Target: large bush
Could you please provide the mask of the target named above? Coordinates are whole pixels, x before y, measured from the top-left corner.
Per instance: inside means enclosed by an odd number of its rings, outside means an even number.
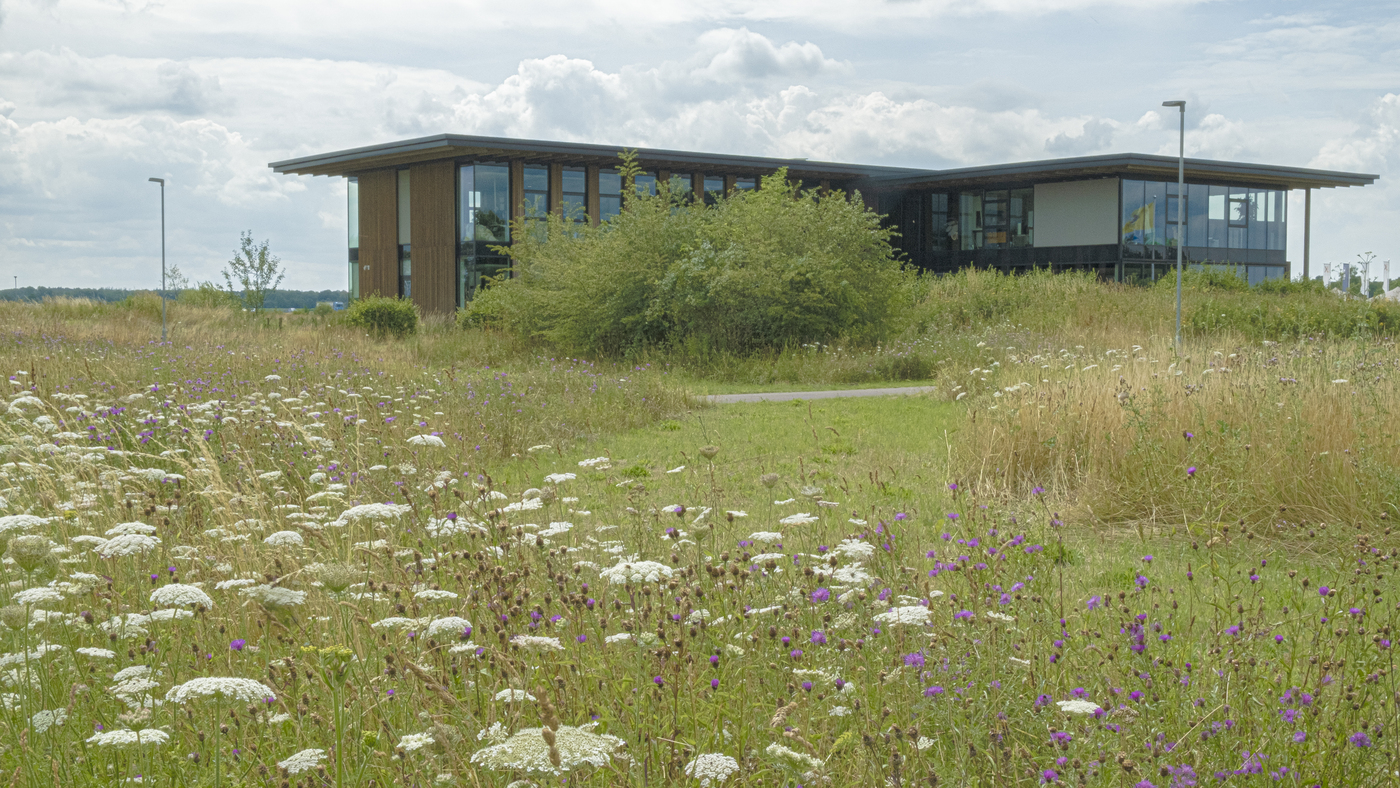
[[[672,347],[689,353],[748,352],[844,337],[858,343],[877,341],[892,333],[901,287],[901,272],[878,217],[857,197],[797,190],[782,171],[764,179],[760,190],[738,193],[709,207],[674,198],[663,188],[660,195],[631,197],[620,215],[596,228],[554,218],[533,227],[517,226],[510,250],[517,276],[499,281],[476,297],[463,319],[469,322],[493,322],[515,332],[581,352],[622,353],[647,347]]]
[[[368,296],[357,299],[351,303],[346,311],[345,321],[348,325],[363,329],[377,336],[405,337],[418,331],[420,319],[418,308],[408,299],[373,296]]]

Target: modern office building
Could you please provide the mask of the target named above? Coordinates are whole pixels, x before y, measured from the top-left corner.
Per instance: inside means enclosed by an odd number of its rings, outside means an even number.
[[[759,186],[761,178],[783,168],[805,187],[858,193],[899,232],[895,244],[912,265],[939,273],[971,265],[1013,271],[1041,267],[1087,270],[1124,282],[1151,282],[1174,269],[1179,224],[1184,223],[1184,257],[1193,264],[1229,266],[1253,283],[1289,275],[1286,191],[1305,189],[1309,214],[1311,189],[1373,184],[1376,175],[1187,158],[1185,195],[1177,195],[1177,158],[1139,154],[1106,155],[944,170],[887,167],[641,148],[636,151],[644,172],[635,187],[655,193],[660,182],[696,201]],[[510,261],[496,249],[510,243],[511,223],[556,213],[596,224],[620,213],[623,200],[617,147],[445,134],[270,163],[277,173],[348,178],[349,286],[352,297],[372,294],[408,296],[427,313],[449,313],[469,300],[485,278],[503,273]],[[1302,273],[1309,273],[1305,243]]]

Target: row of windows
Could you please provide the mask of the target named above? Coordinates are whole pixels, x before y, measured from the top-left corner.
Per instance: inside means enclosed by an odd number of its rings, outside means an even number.
[[[1185,270],[1200,272],[1204,270],[1222,273],[1231,273],[1247,281],[1251,287],[1267,280],[1288,278],[1286,266],[1266,265],[1240,265],[1226,264],[1191,264],[1184,266]],[[1148,284],[1163,278],[1175,276],[1175,265],[1168,263],[1135,263],[1125,262],[1122,266],[1122,281],[1135,284]]]
[[[1227,249],[1284,250],[1286,242],[1286,191],[1200,184],[1186,184],[1185,205],[1185,246]],[[1137,181],[1124,179],[1122,183],[1122,243],[1149,246],[1176,246],[1183,199],[1178,194],[1178,182]]]
[[[896,226],[901,234],[898,244],[906,253],[969,250],[1033,247],[1035,217],[1033,188],[967,191],[948,193],[924,192],[906,193],[881,206],[889,222]]]
[[[458,167],[458,262],[459,304],[479,287],[483,278],[496,275],[508,265],[508,259],[490,247],[510,243],[510,166],[503,163],[474,163]],[[412,297],[410,170],[399,170],[396,175],[397,240],[398,250],[398,294],[403,297]],[[523,168],[522,205],[526,221],[542,220],[555,206],[551,204],[548,167],[528,166]],[[578,221],[587,221],[588,189],[586,170],[576,167],[564,167],[561,172],[560,207],[564,215]],[[359,297],[360,266],[358,260],[359,234],[358,178],[349,177],[347,187],[347,242],[349,250],[349,287],[352,299]],[[605,221],[620,214],[622,205],[622,175],[615,169],[599,170],[597,188],[600,220]],[[672,195],[692,195],[695,181],[690,173],[671,173],[668,185]],[[717,176],[701,177],[706,202],[711,204],[724,189],[724,178]],[[635,187],[639,193],[658,194],[658,176],[654,170],[636,176]],[[736,189],[756,189],[756,178],[737,178]]]

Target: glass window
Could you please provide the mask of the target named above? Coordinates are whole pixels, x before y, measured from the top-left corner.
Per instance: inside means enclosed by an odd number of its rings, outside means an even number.
[[[1287,227],[1286,222],[1287,192],[1280,190],[1270,191],[1270,208],[1268,249],[1283,251],[1286,247]]]
[[[1186,237],[1188,246],[1203,247],[1207,246],[1207,218],[1209,202],[1209,186],[1197,184],[1188,184],[1186,205],[1187,215],[1187,230]]]
[[[1251,190],[1248,194],[1248,211],[1249,215],[1248,244],[1248,249],[1266,249],[1268,242],[1268,225],[1267,216],[1268,208],[1267,191],[1259,190]]]
[[[528,219],[540,219],[546,217],[549,210],[548,197],[549,174],[548,168],[525,166],[523,174],[523,214]]]
[[[724,180],[722,176],[714,176],[706,175],[703,179],[703,186],[704,198],[707,205],[713,205],[723,193],[724,189]]]
[[[655,196],[657,193],[657,177],[655,172],[646,172],[637,175],[634,181],[634,185],[637,193]]]
[[[398,295],[403,298],[411,298],[411,245],[404,244],[399,246],[399,262]]]
[[[1184,241],[1185,236],[1183,218],[1189,215],[1189,209],[1184,205],[1189,198],[1189,191],[1187,196],[1178,196],[1178,184],[1174,182],[1166,182],[1167,199],[1166,210],[1167,223],[1165,227],[1164,243],[1168,246],[1173,248],[1180,242]]]
[[[1145,182],[1125,179],[1122,183],[1122,227],[1121,236],[1123,244],[1140,245],[1147,243],[1147,233],[1150,223],[1151,211],[1144,211]]]
[[[562,172],[562,187],[563,211],[565,218],[577,221],[587,220],[586,175],[584,168],[565,167]]]
[[[404,245],[411,243],[410,180],[410,171],[405,169],[397,171],[397,244]]]
[[[950,250],[956,247],[951,240],[958,235],[955,215],[950,217],[948,210],[949,204],[949,198],[947,194],[939,193],[929,194],[930,210],[930,221],[929,225],[930,245],[930,250]]]
[[[688,173],[678,173],[672,172],[669,177],[669,189],[673,198],[690,199],[693,195],[693,189],[692,176]]]
[[[982,195],[977,193],[959,195],[959,249],[964,250],[972,250],[981,248],[983,239],[983,216]]]
[[[984,192],[982,210],[983,210],[982,225],[983,235],[980,247],[995,248],[1004,248],[1008,243],[1008,229],[1009,193],[1003,189]]]
[[[1009,242],[1012,247],[1026,247],[1033,246],[1033,229],[1034,221],[1033,198],[1033,189],[1018,189],[1010,191],[1008,222]]]
[[[735,190],[752,190],[757,188],[757,179],[752,177],[740,177],[735,179]]]
[[[1228,193],[1226,187],[1220,186],[1209,186],[1209,203],[1207,227],[1207,246],[1214,248],[1226,248],[1228,239],[1226,218],[1228,211],[1227,201]]]
[[[1248,190],[1237,187],[1229,187],[1228,192],[1228,212],[1229,228],[1228,247],[1232,249],[1248,249],[1248,227],[1250,214],[1249,195]]]
[[[347,184],[347,221],[348,249],[359,249],[359,215],[358,192],[358,177],[349,177]]]
[[[1160,246],[1165,243],[1166,217],[1166,182],[1144,182],[1144,205],[1143,212],[1145,244],[1152,246]]]
[[[621,210],[621,195],[622,183],[620,173],[614,169],[608,169],[599,171],[599,199],[600,221],[605,221],[620,214]]]
[[[509,188],[509,169],[507,165],[491,164],[463,165],[459,170],[459,213],[460,241],[464,246],[479,243],[509,243],[509,221],[510,211]]]

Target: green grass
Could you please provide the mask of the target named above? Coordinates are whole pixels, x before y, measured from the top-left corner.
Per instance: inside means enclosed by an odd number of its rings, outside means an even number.
[[[760,383],[679,378],[678,382],[685,387],[688,392],[695,396],[755,393],[809,392],[816,391],[843,391],[876,388],[911,388],[936,385],[935,380],[910,380],[838,383],[809,382],[803,383],[786,382]]]

